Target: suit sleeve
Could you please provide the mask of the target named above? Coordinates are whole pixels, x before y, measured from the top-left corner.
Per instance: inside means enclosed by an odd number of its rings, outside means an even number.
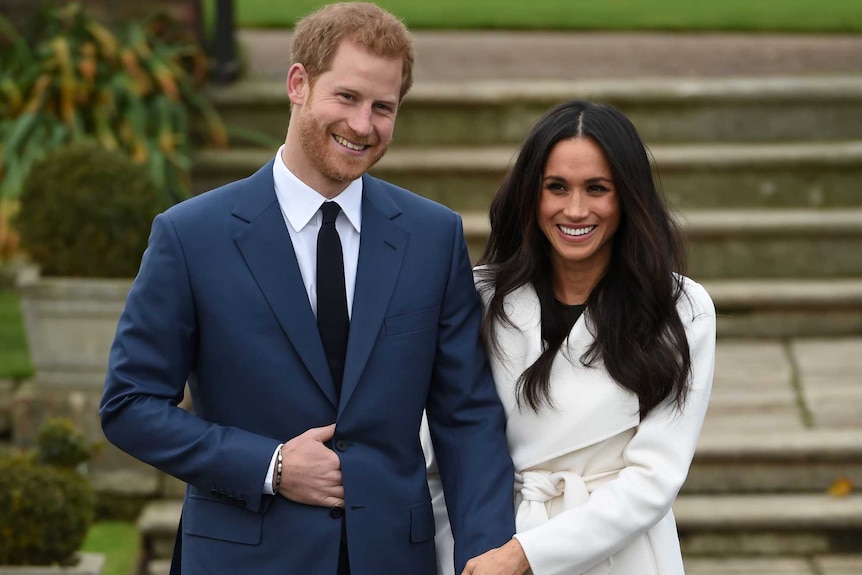
[[[514,473],[506,442],[504,412],[496,392],[480,339],[481,308],[474,284],[461,222],[458,217],[454,232],[452,260],[441,311],[434,376],[427,404],[427,416],[437,464],[445,493],[455,544],[455,571],[460,572],[469,558],[501,545],[510,539],[514,531],[513,483]]]
[[[198,334],[193,292],[181,244],[169,216],[163,213],[154,220],[148,246],[119,322],[109,359],[109,367],[100,408],[103,432],[110,441],[131,455],[205,491],[215,490],[234,498],[235,503],[257,510],[262,502],[262,482],[277,441],[234,428],[212,424],[179,407],[186,381],[195,361]]]
[[[653,409],[642,421],[623,453],[626,466],[615,479],[597,488],[583,505],[563,512],[541,525],[516,535],[524,550],[535,575],[560,575],[583,572],[622,549],[661,520],[670,510],[673,502],[687,476],[706,413],[713,377],[716,326],[714,307],[705,290],[697,284],[689,283],[689,298],[683,297],[681,304],[691,300],[694,312],[687,315],[690,321],[686,329],[691,351],[692,385],[681,411],[667,402]]]

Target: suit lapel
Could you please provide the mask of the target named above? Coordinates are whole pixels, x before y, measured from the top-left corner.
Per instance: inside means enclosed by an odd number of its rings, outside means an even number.
[[[392,220],[401,213],[400,209],[386,192],[378,181],[366,175],[363,179],[362,223],[356,281],[339,412],[343,410],[357,384],[375,343],[401,268],[409,234]]]
[[[309,372],[333,404],[337,405],[338,401],[313,313],[310,306],[290,237],[275,194],[272,176],[272,161],[247,180],[232,214],[246,222],[235,235],[235,240],[249,268],[282,328],[291,341]]]

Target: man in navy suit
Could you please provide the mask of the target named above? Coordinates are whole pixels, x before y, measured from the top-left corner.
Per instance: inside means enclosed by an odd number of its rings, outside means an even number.
[[[328,575],[435,574],[434,523],[419,432],[423,412],[427,413],[456,542],[454,562],[458,572],[469,558],[506,542],[514,532],[511,461],[507,454],[503,415],[480,342],[481,309],[473,283],[460,217],[451,210],[366,174],[389,147],[400,102],[412,84],[412,43],[401,21],[370,3],[342,3],[325,7],[297,23],[287,85],[292,112],[285,142],[273,160],[250,177],[190,199],[158,216],[117,332],[100,412],[106,437],[132,455],[188,482],[174,570],[193,575],[279,574]],[[319,300],[334,282],[346,298],[345,345],[339,357],[321,336]],[[338,281],[320,280],[317,241],[327,207],[341,247]],[[178,407],[187,381],[191,391],[193,414]]]

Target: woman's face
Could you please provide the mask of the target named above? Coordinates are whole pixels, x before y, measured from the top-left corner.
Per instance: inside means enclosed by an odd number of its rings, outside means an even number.
[[[559,141],[551,150],[544,169],[537,217],[539,226],[552,247],[551,260],[555,270],[561,273],[568,271],[603,274],[611,258],[612,239],[620,224],[620,209],[618,196],[610,167],[601,148],[589,138],[576,138]]]

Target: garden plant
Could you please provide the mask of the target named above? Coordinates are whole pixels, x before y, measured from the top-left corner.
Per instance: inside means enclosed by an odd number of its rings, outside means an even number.
[[[0,565],[67,565],[72,564],[93,520],[95,507],[95,494],[89,479],[80,470],[92,454],[92,448],[67,418],[48,419],[39,431],[36,451],[0,453]]]
[[[203,145],[226,146],[228,137],[218,114],[200,89],[208,72],[208,57],[183,27],[160,15],[144,22],[128,22],[115,33],[87,14],[82,5],[75,3],[48,9],[38,17],[31,32],[23,35],[0,16],[0,192],[0,200],[14,200],[18,195],[23,181],[34,162],[63,144],[93,137],[105,148],[125,151],[135,162],[146,165],[150,176],[171,203],[189,196],[189,171],[195,134],[200,134]]]

